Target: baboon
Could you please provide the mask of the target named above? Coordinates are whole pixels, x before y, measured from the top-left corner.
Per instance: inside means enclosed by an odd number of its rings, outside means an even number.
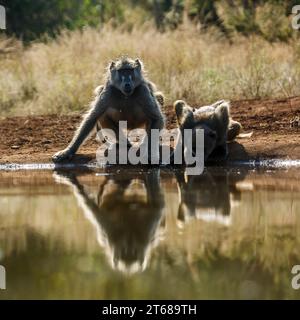
[[[156,99],[159,103],[162,108],[163,108],[165,99],[163,93],[159,91],[157,91],[155,84],[148,80],[147,83],[149,89],[151,93]],[[100,95],[103,90],[105,86],[103,85],[99,85],[94,91],[95,96],[96,96]]]
[[[184,100],[177,100],[174,104],[174,109],[176,114],[179,127],[184,136],[184,129],[192,129],[193,139],[193,149],[195,146],[195,129],[204,129],[204,160],[206,160],[210,157],[223,159],[227,157],[228,153],[227,142],[232,140],[240,133],[241,127],[240,123],[231,119],[229,110],[230,106],[229,102],[222,100],[215,103],[209,106],[204,106],[197,109],[192,109]]]
[[[54,178],[57,183],[61,183],[70,186],[77,201],[82,210],[85,217],[90,221],[94,228],[99,245],[104,249],[113,268],[123,272],[130,273],[142,271],[146,268],[152,248],[158,244],[162,229],[164,226],[164,217],[163,213],[164,203],[164,198],[159,179],[159,170],[157,169],[142,173],[140,172],[125,172],[117,175],[114,168],[107,168],[107,175],[102,179],[95,198],[91,193],[87,192],[74,173],[70,172],[54,172]]]
[[[235,204],[239,202],[241,197],[241,192],[236,188],[237,182],[244,180],[246,174],[244,171],[237,174],[215,168],[206,168],[202,175],[196,176],[185,176],[184,171],[176,171],[176,177],[179,193],[179,204],[177,218],[179,223],[184,223],[192,218],[206,221],[217,222],[221,224],[227,225],[231,223],[230,213],[232,204]]]
[[[151,129],[162,129],[164,126],[164,117],[161,111],[160,107],[164,102],[163,94],[157,91],[155,85],[146,78],[142,62],[138,59],[133,60],[127,57],[124,57],[110,63],[108,70],[105,84],[96,88],[96,96],[83,120],[69,145],[63,150],[56,153],[52,158],[54,162],[62,161],[67,159],[71,159],[81,145],[98,123],[100,128],[113,130],[117,139],[119,136],[119,121],[127,121],[127,127],[129,130],[145,126],[149,142],[151,138]],[[159,158],[159,154],[155,154],[154,157]],[[131,143],[127,140],[129,147]]]

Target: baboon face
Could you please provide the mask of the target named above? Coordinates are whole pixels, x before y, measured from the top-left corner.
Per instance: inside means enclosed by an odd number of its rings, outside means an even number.
[[[181,130],[188,129],[192,129],[192,147],[195,154],[196,146],[196,129],[200,129],[204,130],[204,159],[206,160],[212,152],[216,146],[217,142],[217,133],[207,125],[206,125],[204,121],[197,121],[194,116],[194,110],[183,101],[179,100],[174,103],[174,107],[177,118],[177,121]]]
[[[195,124],[195,125],[192,132],[193,146],[193,150],[195,150],[196,146],[196,129],[200,129],[204,130],[204,159],[206,160],[213,151],[215,149],[217,141],[217,136],[216,132],[204,124],[198,123],[200,124]]]
[[[142,75],[142,67],[141,63],[139,59],[133,60],[127,58],[116,62],[112,62],[110,66],[110,72],[111,82],[113,86],[122,92],[125,96],[129,96],[133,94],[134,90],[141,84],[143,78]]]
[[[178,213],[177,218],[179,222],[184,223],[188,221],[189,219],[194,218],[208,222],[215,222],[226,225],[230,225],[231,221],[230,213],[231,207],[231,197],[234,193],[231,193],[230,186],[236,184],[231,180],[229,180],[229,174],[226,172],[221,172],[213,168],[214,169],[207,168],[200,176],[192,176],[185,177],[184,171],[176,173],[176,176],[179,189],[180,203],[178,209]]]
[[[101,196],[98,200],[98,205],[100,210],[97,214],[97,218],[101,226],[100,230],[102,231],[107,242],[106,251],[114,269],[128,273],[143,271],[147,265],[151,248],[157,237],[161,221],[163,204],[161,204],[157,207],[149,203],[149,187],[146,183],[146,178],[139,179],[135,176],[121,176],[115,179],[110,177],[101,189]],[[150,173],[150,179],[158,179],[153,177],[155,173]],[[156,182],[157,192],[160,188],[158,182]]]

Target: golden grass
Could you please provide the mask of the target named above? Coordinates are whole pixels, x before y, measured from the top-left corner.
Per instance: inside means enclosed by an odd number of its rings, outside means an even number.
[[[201,34],[192,26],[184,26],[176,31],[160,33],[151,27],[145,25],[127,32],[120,27],[116,29],[105,27],[100,30],[88,28],[82,31],[64,32],[55,40],[50,40],[46,43],[36,42],[26,48],[17,43],[15,52],[4,52],[8,39],[0,39],[0,115],[60,113],[82,110],[87,106],[92,97],[93,89],[102,81],[106,65],[110,60],[125,54],[143,59],[150,78],[166,95],[168,104],[179,98],[185,99],[192,104],[208,103],[219,98],[233,99],[292,96],[300,93],[299,83],[300,71],[298,62],[299,48],[296,43],[285,44],[281,43],[271,44],[258,38],[236,38],[231,45],[217,33]]]

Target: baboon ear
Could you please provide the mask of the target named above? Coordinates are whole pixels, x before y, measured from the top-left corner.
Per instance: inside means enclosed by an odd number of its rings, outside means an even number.
[[[174,109],[177,117],[177,121],[180,126],[192,126],[193,122],[194,124],[194,120],[193,109],[189,106],[187,105],[185,101],[181,100],[177,100],[174,104]]]
[[[137,66],[140,70],[142,67],[142,62],[137,58],[136,60],[135,58],[135,62],[136,68]]]
[[[110,64],[109,68],[111,72],[115,67],[115,63],[113,60]]]
[[[216,107],[215,112],[215,114],[220,121],[227,127],[229,124],[229,107],[230,107],[228,102],[224,102],[222,103]]]

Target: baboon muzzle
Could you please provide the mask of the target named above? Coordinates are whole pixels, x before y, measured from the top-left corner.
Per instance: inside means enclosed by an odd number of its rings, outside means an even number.
[[[126,85],[125,83],[124,90],[125,94],[130,95],[132,93],[132,89],[131,85],[127,83]]]

